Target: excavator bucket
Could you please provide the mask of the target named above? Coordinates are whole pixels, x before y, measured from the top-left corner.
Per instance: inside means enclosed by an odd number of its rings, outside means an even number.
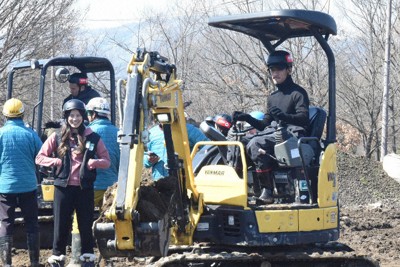
[[[135,250],[119,250],[116,245],[115,230],[115,223],[101,223],[95,222],[94,227],[94,236],[101,255],[106,259],[114,257],[137,257],[151,255],[162,257],[167,255],[170,233],[167,218],[163,218],[157,222],[138,223],[134,230],[137,236],[136,240],[141,240],[135,244]]]

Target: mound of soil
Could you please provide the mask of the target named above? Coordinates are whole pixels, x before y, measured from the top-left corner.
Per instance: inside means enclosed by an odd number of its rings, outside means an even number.
[[[341,211],[341,220],[340,222],[341,234],[339,241],[346,244],[361,254],[365,254],[376,260],[383,266],[400,266],[400,211],[399,207],[400,201],[400,184],[390,177],[382,170],[382,163],[362,157],[356,157],[348,154],[338,153],[339,196]]]
[[[399,207],[400,201],[400,184],[395,181],[386,175],[382,168],[381,163],[362,157],[358,157],[343,153],[339,153],[337,162],[338,168],[339,194],[341,213],[340,227],[341,229],[341,235],[339,242],[346,244],[355,250],[359,254],[367,255],[376,260],[384,267],[395,266],[400,266],[400,211]],[[14,250],[13,261],[13,266],[20,267],[29,266],[29,257],[26,251],[22,250]],[[132,261],[126,259],[114,260],[114,267],[125,266],[146,266],[146,258],[137,258]],[[41,262],[44,264],[46,260],[51,254],[51,250],[41,250]],[[160,216],[152,211],[147,216]],[[144,184],[153,182],[149,179],[144,179]],[[161,207],[161,211],[165,212],[165,207]],[[156,212],[160,212],[160,207],[158,207]]]

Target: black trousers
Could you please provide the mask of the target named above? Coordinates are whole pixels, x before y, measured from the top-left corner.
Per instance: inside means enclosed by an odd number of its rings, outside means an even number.
[[[73,212],[76,211],[76,212],[81,239],[81,253],[93,253],[94,242],[92,232],[92,227],[94,215],[94,193],[93,189],[82,189],[78,186],[69,186],[65,187],[55,186],[53,210],[54,218],[54,230],[53,251],[53,255],[59,256],[62,255],[66,255],[66,247],[72,227]]]
[[[14,230],[15,210],[18,206],[20,208],[25,222],[25,228],[26,232],[30,234],[34,234],[39,232],[38,217],[38,210],[37,193],[35,189],[34,191],[23,193],[18,193],[0,194],[0,237],[8,235],[12,235]]]
[[[275,137],[275,132],[267,131],[269,132],[261,132],[256,135],[254,135],[251,139],[247,141],[246,150],[247,154],[255,165],[256,169],[262,171],[266,170],[271,168],[274,163],[272,159],[265,154],[260,153],[260,149],[264,150],[269,154],[274,155]]]

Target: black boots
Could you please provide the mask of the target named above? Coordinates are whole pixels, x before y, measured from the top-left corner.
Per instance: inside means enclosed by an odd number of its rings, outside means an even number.
[[[2,265],[0,266],[7,267],[11,267],[11,257],[12,241],[13,237],[10,235],[5,235],[7,236],[0,237],[0,257]]]
[[[39,233],[29,234],[31,233],[27,234],[27,246],[28,248],[31,265],[33,267],[39,267],[40,244]],[[0,237],[0,257],[2,265],[0,266],[9,267],[11,266],[11,254],[13,237],[10,235],[6,235],[8,236]]]
[[[256,176],[261,188],[261,193],[258,199],[260,202],[261,200],[261,204],[270,204],[274,203],[273,192],[273,187],[274,189],[273,182],[273,177],[270,169],[266,171],[260,171],[256,172]]]
[[[31,267],[39,267],[40,246],[40,238],[39,233],[28,233],[27,236],[27,246],[28,248],[31,265]]]
[[[258,199],[264,203],[265,204],[270,204],[274,203],[274,200],[272,190],[264,187],[265,188],[262,188],[261,194]]]

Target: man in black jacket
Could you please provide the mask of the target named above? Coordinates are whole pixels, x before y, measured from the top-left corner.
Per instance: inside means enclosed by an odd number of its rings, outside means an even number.
[[[245,121],[261,132],[251,138],[246,145],[246,151],[248,155],[254,163],[256,168],[256,178],[258,178],[262,190],[259,199],[266,204],[270,204],[274,202],[273,193],[273,177],[271,172],[274,163],[268,155],[262,152],[264,151],[269,154],[273,154],[275,143],[275,127],[271,125],[277,125],[284,126],[290,134],[299,137],[305,134],[309,126],[309,100],[307,92],[300,86],[293,82],[291,75],[293,60],[290,54],[285,51],[279,50],[270,54],[267,60],[268,69],[272,79],[277,88],[267,99],[267,112],[263,120],[258,120],[252,117],[248,114],[236,111],[233,115],[234,121]]]
[[[76,99],[80,100],[86,104],[93,98],[96,97],[100,97],[100,94],[95,90],[88,85],[88,78],[86,74],[84,73],[75,73],[71,75],[70,76],[68,80],[69,82],[70,94],[67,98],[64,99],[63,104],[63,105],[68,101],[72,99]]]

